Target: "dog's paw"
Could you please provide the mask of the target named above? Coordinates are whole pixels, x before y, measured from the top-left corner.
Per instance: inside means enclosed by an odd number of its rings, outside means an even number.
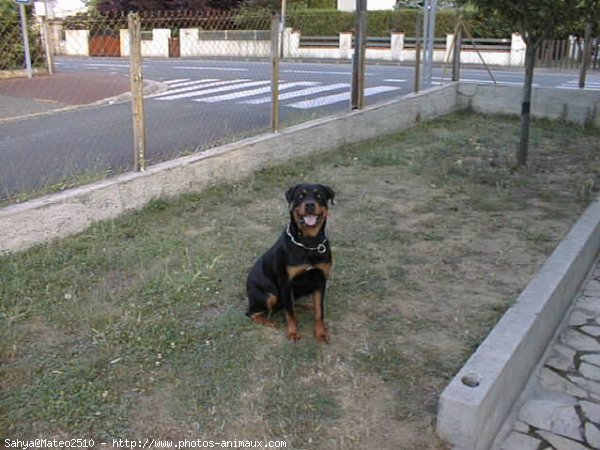
[[[316,340],[320,342],[327,343],[329,342],[329,335],[327,330],[324,325],[324,324],[320,323],[322,324],[317,324],[315,327],[315,336]]]
[[[295,342],[299,340],[300,340],[300,334],[296,331],[288,331],[287,336],[288,339],[291,340]]]

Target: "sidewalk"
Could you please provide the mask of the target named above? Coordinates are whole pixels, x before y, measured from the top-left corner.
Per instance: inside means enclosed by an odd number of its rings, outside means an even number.
[[[553,345],[546,362],[539,372],[535,374],[536,378],[529,390],[528,398],[519,410],[512,430],[502,445],[500,450],[535,450],[539,448],[553,448],[559,450],[600,449],[600,260],[597,260],[592,270],[591,275],[576,299],[568,318]]]
[[[85,72],[87,73],[59,73],[52,76],[38,76],[31,79],[24,78],[0,79],[0,120],[13,119],[34,114],[46,113],[65,108],[86,105],[114,98],[130,92],[131,86],[129,78],[125,76],[112,74]]]

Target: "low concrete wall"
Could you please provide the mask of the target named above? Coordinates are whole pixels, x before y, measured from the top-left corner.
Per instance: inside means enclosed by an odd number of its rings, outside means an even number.
[[[114,218],[127,211],[141,208],[153,198],[201,190],[220,181],[230,181],[241,179],[262,168],[282,163],[307,154],[332,150],[347,143],[352,143],[398,131],[412,126],[420,120],[431,119],[448,114],[458,108],[456,85],[446,85],[363,110],[314,121],[276,133],[246,140],[150,167],[146,172],[124,174],[111,179],[17,205],[13,205],[0,210],[0,253],[18,251],[52,239],[63,237],[85,230],[92,222]]]
[[[520,295],[515,303],[504,315],[492,331],[442,393],[440,398],[436,429],[440,436],[454,445],[455,450],[485,450],[489,448],[559,326],[574,297],[600,250],[600,197],[589,207]]]
[[[66,236],[82,231],[94,221],[114,218],[127,211],[143,207],[152,198],[200,190],[218,181],[240,179],[263,167],[277,164],[312,153],[331,150],[343,145],[398,131],[414,125],[417,121],[435,118],[466,107],[485,113],[519,113],[521,88],[470,84],[449,84],[363,110],[319,120],[286,129],[282,132],[245,140],[191,156],[153,166],[144,173],[127,173],[102,182],[0,209],[0,253],[18,251],[49,240]],[[546,89],[536,89],[534,93],[533,115],[543,117],[558,117],[578,122],[593,118],[593,123],[600,125],[598,115],[600,92],[587,91],[582,92]]]
[[[561,119],[581,124],[588,123],[600,127],[600,91],[560,89],[539,87],[533,89],[531,111],[533,116],[539,118]],[[464,84],[459,84],[459,102],[461,106],[469,108],[474,111],[488,114],[520,114],[522,98],[522,88],[509,86]]]

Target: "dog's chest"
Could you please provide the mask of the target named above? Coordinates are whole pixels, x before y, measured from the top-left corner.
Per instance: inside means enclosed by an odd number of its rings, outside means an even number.
[[[288,265],[286,269],[289,279],[293,279],[311,272],[314,271],[322,271],[326,278],[328,276],[331,269],[331,262],[326,262],[322,261],[313,263],[309,261],[303,264],[293,265]]]

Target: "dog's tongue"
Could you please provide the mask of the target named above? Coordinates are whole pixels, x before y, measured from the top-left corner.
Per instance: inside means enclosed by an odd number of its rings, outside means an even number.
[[[315,226],[317,223],[318,217],[314,215],[308,215],[304,217],[304,224],[307,226]]]

